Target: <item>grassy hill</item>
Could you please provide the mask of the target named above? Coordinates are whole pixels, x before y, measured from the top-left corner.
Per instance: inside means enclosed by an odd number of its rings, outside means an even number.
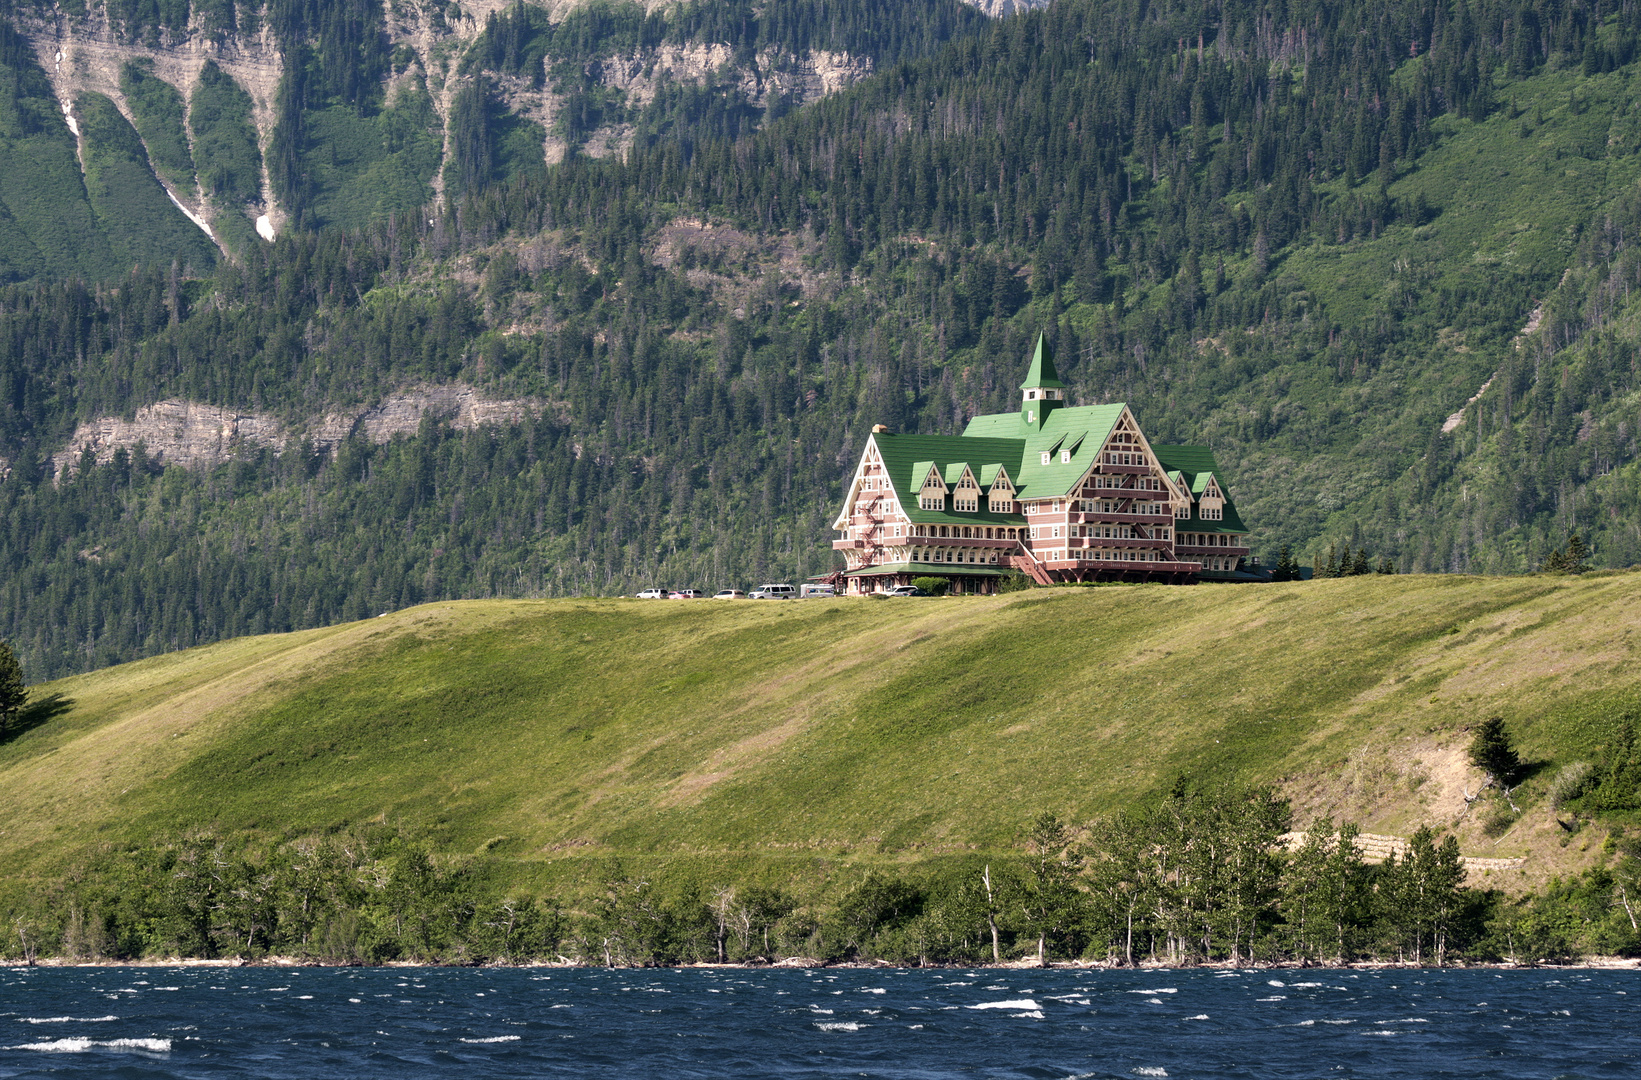
[[[1457,827],[1467,855],[1528,858],[1504,884],[1522,888],[1594,858],[1580,837],[1566,845],[1543,796],[1556,766],[1589,753],[1580,720],[1641,690],[1641,574],[1603,573],[1578,579],[1394,576],[1246,588],[1121,587],[931,601],[828,600],[786,604],[550,600],[436,603],[345,626],[225,642],[36,686],[35,726],[0,745],[0,871],[11,883],[57,875],[92,849],[202,828],[281,839],[379,819],[424,828],[446,854],[487,852],[518,882],[567,882],[608,856],[787,867],[792,875],[1013,846],[1024,820],[1045,808],[1077,822],[1110,812],[1184,773],[1276,782],[1294,799],[1300,825],[1320,810],[1404,836],[1421,821],[1453,826],[1481,777],[1463,761],[1469,725],[1502,714],[1530,765],[1517,824],[1492,841],[1469,818]]]

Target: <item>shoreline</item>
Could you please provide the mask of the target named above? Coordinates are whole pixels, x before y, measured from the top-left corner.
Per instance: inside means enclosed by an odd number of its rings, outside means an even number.
[[[1537,962],[1484,962],[1438,965],[1388,961],[1361,961],[1342,964],[1307,964],[1295,962],[1257,962],[1233,964],[1225,960],[1185,966],[1142,962],[1131,967],[1100,961],[1054,961],[1041,965],[1033,961],[963,964],[899,965],[873,961],[825,961],[797,956],[759,963],[704,962],[672,965],[606,965],[562,962],[460,964],[395,960],[379,964],[338,964],[287,956],[269,956],[252,959],[151,958],[132,960],[76,960],[41,957],[31,964],[12,960],[0,961],[0,966],[11,970],[75,968],[339,968],[432,968],[606,970],[777,970],[781,969],[940,970],[1039,971],[1052,970],[1162,972],[1185,972],[1201,970],[1269,971],[1490,970],[1641,970],[1641,957],[1592,957],[1569,963]]]

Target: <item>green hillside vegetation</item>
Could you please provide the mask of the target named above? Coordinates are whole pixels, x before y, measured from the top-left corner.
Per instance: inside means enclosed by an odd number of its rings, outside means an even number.
[[[195,170],[202,190],[222,208],[213,226],[233,250],[242,252],[257,240],[246,207],[261,200],[261,156],[252,117],[252,101],[248,93],[212,61],[206,61],[189,104],[189,122],[192,129]]]
[[[186,113],[184,101],[178,90],[152,73],[153,63],[144,58],[127,62],[121,67],[120,87],[134,115],[135,123],[154,168],[182,199],[192,199],[198,194],[192,154],[186,131]]]
[[[99,228],[80,173],[75,141],[28,43],[7,24],[0,21],[0,239],[0,281],[29,280],[42,275],[51,278],[78,276],[104,278],[116,272],[117,262],[106,237]]]
[[[612,872],[702,886],[762,882],[821,910],[871,872],[900,878],[990,859],[1006,869],[1029,819],[1048,811],[1074,826],[1115,815],[1189,777],[1202,784],[1278,785],[1302,828],[1319,815],[1405,836],[1423,823],[1454,830],[1466,854],[1528,858],[1522,869],[1477,873],[1470,884],[1521,892],[1610,857],[1601,839],[1641,809],[1631,775],[1611,807],[1557,782],[1567,765],[1611,771],[1617,718],[1641,691],[1641,577],[1611,574],[1580,578],[1370,577],[1268,587],[1048,589],[985,599],[724,604],[577,600],[441,603],[339,627],[221,643],[34,687],[35,708],[0,747],[3,891],[13,906],[201,838],[245,854],[351,834],[409,844],[442,873],[462,872],[474,898],[552,897],[589,912]],[[1496,793],[1464,812],[1483,775],[1464,761],[1472,726],[1500,715],[1525,765],[1511,797],[1519,816]]]
[[[174,259],[183,273],[204,273],[215,265],[218,251],[210,239],[174,205],[152,173],[142,140],[109,98],[100,94],[81,94],[74,105],[82,135],[85,181],[90,200],[121,261],[134,265],[163,265]]]

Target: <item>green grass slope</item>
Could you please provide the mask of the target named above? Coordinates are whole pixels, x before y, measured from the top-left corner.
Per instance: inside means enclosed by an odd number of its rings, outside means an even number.
[[[1002,597],[901,602],[842,599],[791,604],[606,601],[479,601],[429,605],[339,627],[220,643],[35,687],[56,715],[0,746],[0,877],[54,875],[91,847],[205,828],[283,837],[382,818],[426,829],[447,852],[487,851],[524,879],[569,876],[591,856],[908,861],[1012,845],[1026,816],[1046,808],[1078,821],[1108,812],[1184,772],[1278,782],[1295,800],[1300,821],[1327,810],[1386,833],[1457,822],[1480,777],[1464,763],[1465,728],[1490,713],[1505,716],[1535,774],[1517,796],[1527,812],[1497,841],[1461,823],[1467,854],[1528,857],[1520,885],[1577,864],[1541,796],[1555,764],[1581,756],[1579,718],[1641,689],[1641,574],[1581,578],[1372,577],[1280,586],[1037,590]]]

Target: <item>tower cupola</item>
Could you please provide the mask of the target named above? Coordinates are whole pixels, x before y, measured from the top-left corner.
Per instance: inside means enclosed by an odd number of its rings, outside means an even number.
[[[1021,385],[1022,395],[1021,419],[1030,428],[1040,430],[1052,410],[1064,404],[1065,384],[1059,380],[1052,358],[1052,349],[1040,331],[1027,376]]]

